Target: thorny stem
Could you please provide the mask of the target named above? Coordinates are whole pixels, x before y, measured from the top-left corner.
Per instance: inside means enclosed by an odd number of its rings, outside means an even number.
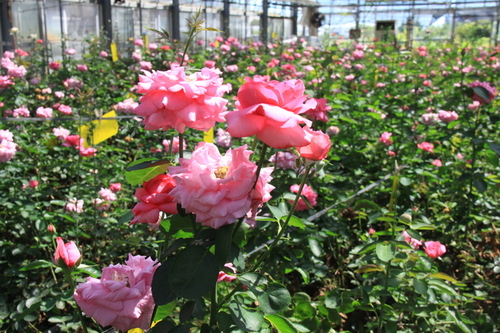
[[[282,225],[280,230],[278,234],[270,245],[267,251],[259,258],[257,262],[252,269],[249,270],[249,272],[255,272],[259,267],[269,255],[278,242],[281,238],[286,230],[289,223],[298,203],[308,175],[311,169],[314,164],[311,164],[306,166],[299,188],[294,201],[290,210],[283,225]]]

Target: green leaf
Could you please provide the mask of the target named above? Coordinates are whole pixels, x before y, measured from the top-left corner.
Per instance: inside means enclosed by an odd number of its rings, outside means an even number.
[[[87,274],[94,278],[98,278],[101,277],[101,271],[98,267],[97,265],[89,266],[90,265],[80,264],[75,270],[75,272],[82,272]]]
[[[235,324],[241,329],[248,332],[248,331],[252,332],[259,331],[259,330],[264,322],[264,318],[262,314],[258,310],[254,309],[250,309],[245,307],[240,303],[232,300],[229,304],[229,310],[232,318]]]
[[[320,243],[316,238],[311,237],[309,238],[308,239],[308,243],[312,253],[313,253],[313,255],[317,257],[321,257],[323,254],[323,250]]]
[[[452,287],[440,280],[434,279],[430,279],[428,283],[431,286],[435,289],[441,291],[441,292],[452,296],[459,297],[460,297],[456,290],[455,291]]]
[[[355,273],[362,274],[372,272],[380,271],[384,272],[384,268],[378,265],[372,264],[367,264],[369,265],[364,265],[359,268],[355,271]]]
[[[340,307],[342,302],[341,296],[339,292],[337,290],[333,290],[326,295],[325,302],[325,307],[331,309],[335,309]]]
[[[376,246],[376,253],[380,261],[387,262],[394,258],[395,254],[395,247],[393,244],[386,242],[382,242],[384,243],[378,243]]]
[[[311,302],[307,302],[301,301],[303,302],[298,302],[295,307],[295,314],[296,312],[298,318],[300,319],[304,319],[313,318],[315,314],[315,310],[313,306],[309,303]]]
[[[432,277],[449,281],[453,283],[457,283],[458,281],[452,277],[444,273],[438,272],[439,273],[434,273],[430,275]]]
[[[269,205],[267,205],[270,210],[272,215],[278,220],[280,220],[282,217],[287,215],[287,214],[283,212],[280,208],[267,204]]]
[[[266,315],[264,318],[270,322],[280,333],[298,333],[297,329],[296,329],[290,321],[290,320],[284,317],[279,315],[272,314],[270,315]]]
[[[498,144],[493,143],[489,143],[488,145],[490,149],[494,151],[496,154],[500,155],[500,145]]]
[[[409,186],[411,183],[411,179],[405,177],[401,177],[400,180],[399,179],[401,185],[405,186]]]
[[[482,179],[474,178],[473,180],[473,184],[476,189],[479,193],[482,193],[486,191],[487,187],[487,183]]]
[[[163,319],[172,314],[175,309],[177,305],[177,302],[170,302],[170,303],[158,306],[156,309],[154,316],[153,322],[155,322]]]
[[[182,250],[177,256],[171,270],[168,275],[168,281],[173,292],[179,296],[188,299],[195,299],[203,296],[213,289],[217,280],[219,269],[215,256],[207,249],[200,246],[190,246]]]
[[[284,285],[277,283],[270,283],[268,287],[263,291],[256,294],[259,304],[259,308],[266,314],[275,314],[286,310],[291,303],[291,296],[288,290]]]
[[[375,210],[379,210],[380,208],[377,204],[372,201],[363,199],[364,200],[359,200],[357,201],[352,209],[355,211],[357,211],[361,209]]]
[[[295,216],[291,216],[289,223],[289,226],[297,227],[301,229],[305,229],[306,226],[303,221],[299,218]]]
[[[413,279],[413,284],[416,292],[420,293],[421,294],[426,294],[428,289],[428,285],[427,285],[426,281],[416,278]]]
[[[130,210],[120,218],[118,222],[119,222],[120,225],[131,221],[133,219],[134,215],[132,211],[133,210]]]
[[[480,97],[487,103],[490,103],[491,100],[489,92],[486,88],[479,86],[475,86],[477,87],[472,87],[473,92]]]
[[[353,119],[346,117],[341,117],[338,119],[352,124],[357,124],[357,122]]]
[[[137,185],[141,184],[146,181],[148,181],[161,174],[168,170],[169,162],[165,160],[159,161],[153,158],[146,158],[133,162],[129,164],[127,170],[131,170],[125,172],[125,177],[127,181],[132,185]],[[156,162],[163,162],[157,165]],[[148,162],[150,166],[145,166]],[[135,167],[139,167],[139,169],[134,169]]]
[[[25,271],[42,268],[53,266],[55,266],[53,263],[45,260],[39,260],[32,262],[25,266],[18,270],[22,271]]]
[[[150,333],[161,333],[168,332],[175,327],[175,323],[172,318],[168,317],[157,323],[147,332]]]
[[[152,286],[152,292],[154,301],[156,305],[165,305],[175,300],[177,296],[172,289],[168,281],[169,276],[175,260],[174,258],[169,258],[166,262],[162,263],[162,265],[156,269],[155,273],[153,277]]]
[[[461,320],[460,316],[455,309],[451,309],[447,307],[446,309],[449,315],[452,317],[456,324],[463,332],[468,333],[472,333],[475,331],[473,331]]]
[[[217,259],[219,265],[222,266],[229,261],[228,260],[231,248],[232,241],[233,225],[227,225],[220,228],[215,231],[215,255]]]

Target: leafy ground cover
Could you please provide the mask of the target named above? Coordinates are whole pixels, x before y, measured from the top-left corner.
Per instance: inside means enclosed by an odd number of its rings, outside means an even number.
[[[49,62],[42,41],[35,41],[31,50],[3,54],[0,81],[0,112],[5,117],[0,124],[0,239],[1,259],[0,330],[7,332],[42,332],[54,327],[65,332],[101,332],[113,326],[124,331],[156,323],[150,332],[498,332],[500,255],[498,202],[500,186],[498,174],[500,150],[498,102],[495,98],[500,62],[495,48],[432,44],[407,49],[388,43],[357,44],[335,41],[316,49],[301,40],[291,44],[247,44],[233,38],[214,40],[206,50],[195,43],[184,57],[182,45],[161,41],[147,45],[136,39],[129,56],[114,62],[99,39],[89,41],[83,55],[67,49],[62,62]],[[186,76],[207,67],[222,70],[213,97],[231,113],[262,97],[247,92],[281,90],[282,108],[302,108],[300,114],[313,129],[328,134],[331,145],[327,157],[307,159],[299,145],[276,144],[283,131],[259,140],[246,135],[230,136],[248,128],[221,113],[214,129],[216,146],[204,146],[213,159],[215,147],[255,174],[254,163],[259,165],[273,189],[255,218],[241,219],[242,214],[217,226],[213,216],[199,223],[201,202],[167,208],[168,182],[163,176],[185,166],[183,161],[197,161],[199,142],[212,140],[203,121],[190,122],[185,130],[170,122],[166,129],[146,130],[134,111],[138,105],[146,105],[148,90],[145,76],[138,85],[141,70],[179,71],[175,64],[186,65]],[[122,313],[130,304],[115,294],[109,304],[92,303],[100,312],[117,316],[115,320],[92,315],[83,300],[75,304],[74,291],[82,298],[86,282],[125,281],[120,288],[133,288],[133,281],[121,270],[139,269],[149,266],[143,302],[153,305],[134,321]],[[244,143],[253,153],[248,161],[234,155]],[[215,170],[213,178],[224,179],[234,166]],[[113,109],[120,119],[94,121]],[[139,202],[155,205],[156,210],[135,208]],[[316,100],[317,106],[307,110],[306,100]],[[152,202],[148,195],[160,193],[160,201]],[[146,117],[146,123],[154,127],[157,121]],[[185,84],[201,79],[189,76]],[[283,105],[292,99],[297,106]]]

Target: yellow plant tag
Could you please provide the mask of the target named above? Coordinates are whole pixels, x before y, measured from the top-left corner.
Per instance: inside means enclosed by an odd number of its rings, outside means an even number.
[[[126,333],[143,333],[145,332],[141,329],[139,328],[135,328],[130,330]]]
[[[213,143],[214,137],[214,129],[213,127],[206,132],[204,132],[204,139],[203,137],[204,142]]]
[[[92,121],[90,124],[81,126],[79,130],[80,137],[85,139],[84,144],[84,148],[95,145],[113,136],[118,133],[118,121],[115,119],[109,119],[107,120],[103,118],[112,118],[116,117],[116,113],[114,110],[103,115],[101,119]]]
[[[276,32],[273,32],[272,34],[272,38],[275,39],[277,39],[278,36]]]
[[[148,35],[144,34],[143,36],[144,46],[147,48],[149,44],[149,39]]]
[[[110,45],[111,53],[112,57],[112,61],[115,62],[119,60],[119,58],[117,46],[115,42],[112,42]]]

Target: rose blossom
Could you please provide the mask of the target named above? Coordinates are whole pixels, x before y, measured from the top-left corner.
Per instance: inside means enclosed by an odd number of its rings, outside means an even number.
[[[84,204],[83,200],[78,200],[75,198],[71,199],[67,202],[65,206],[65,210],[68,212],[74,212],[79,213],[83,212],[83,204]]]
[[[49,63],[49,68],[53,70],[60,70],[61,66],[61,63],[59,62],[53,62]]]
[[[304,196],[312,207],[313,207],[317,204],[316,200],[318,195],[315,193],[313,189],[306,184],[305,183],[300,196]],[[309,209],[309,205],[302,199],[304,198],[300,198],[298,202],[295,210],[298,211],[307,210]],[[299,185],[293,185],[290,187],[290,191],[294,193],[297,193],[300,187]],[[289,202],[292,203],[292,201]]]
[[[97,149],[90,147],[85,148],[83,145],[81,145],[76,147],[79,151],[79,155],[83,157],[92,157],[96,155],[97,151]]]
[[[235,149],[229,149],[225,156],[221,156],[216,146],[210,143],[200,142],[193,152],[191,159],[180,158],[180,166],[170,167],[169,171],[175,178],[177,185],[170,193],[181,206],[189,213],[195,213],[197,223],[217,229],[227,224],[231,224],[237,219],[242,217],[250,210],[252,203],[252,188],[255,182],[255,174],[257,166],[248,159],[252,152],[246,149],[246,145]]]
[[[474,90],[473,95],[472,97],[471,97],[473,101],[478,101],[481,105],[488,104],[491,102],[491,101],[495,96],[497,92],[496,88],[492,87],[488,82],[481,82],[477,80],[469,84],[469,88],[480,87],[485,88],[489,96],[489,98],[485,100],[482,96],[478,95]]]
[[[107,201],[116,201],[117,198],[115,193],[110,189],[106,188],[101,188],[101,190],[99,192],[99,196],[103,199]]]
[[[57,266],[62,267],[72,268],[76,266],[77,268],[81,257],[80,251],[78,249],[74,241],[70,241],[69,243],[65,243],[61,237],[56,238],[57,247],[55,252],[53,261]]]
[[[61,104],[60,106],[59,104],[58,111],[59,111],[64,114],[67,115],[71,115],[73,110],[72,109],[71,107],[67,105]]]
[[[210,68],[214,68],[216,63],[215,61],[211,60],[206,60],[204,64],[205,67]]]
[[[30,112],[26,107],[22,106],[22,107],[14,109],[12,115],[17,118],[20,117],[28,117],[30,116]]]
[[[217,282],[219,283],[224,281],[225,282],[230,282],[236,279],[238,277],[231,275],[230,275],[223,271],[220,271],[218,275],[218,277]],[[231,270],[235,275],[236,273],[236,269],[232,263],[228,263],[224,264],[224,267],[228,268],[228,270]]]
[[[252,201],[250,210],[247,213],[246,217],[251,220],[255,220],[259,210],[263,205],[265,203],[269,201],[272,197],[270,193],[276,188],[269,183],[272,179],[271,174],[274,169],[273,167],[261,168],[259,175],[259,179],[256,184],[255,188],[252,194]]]
[[[428,125],[434,125],[439,118],[439,114],[433,113],[427,113],[423,115],[422,115],[421,119],[423,124]]]
[[[122,187],[122,184],[120,183],[110,183],[109,189],[113,192],[116,193],[120,191]]]
[[[405,241],[411,245],[414,249],[418,249],[422,244],[422,243],[420,240],[413,238],[409,235],[407,231],[403,231],[402,234],[402,235],[405,239]]]
[[[311,142],[307,145],[300,147],[296,147],[300,155],[308,160],[313,161],[320,161],[325,159],[331,147],[331,141],[329,136],[321,131],[312,131],[309,127],[305,127],[304,130],[312,135]]]
[[[434,145],[428,142],[423,142],[418,144],[417,143],[417,147],[425,151],[431,152],[432,154],[434,146]]]
[[[13,78],[20,78],[24,77],[27,72],[26,68],[23,66],[16,66],[8,68],[8,76],[12,77]]]
[[[229,148],[232,144],[232,138],[230,134],[228,132],[221,128],[218,128],[214,142],[214,143],[220,147],[227,148]]]
[[[63,84],[66,89],[75,88],[79,89],[80,88],[83,86],[83,82],[77,79],[73,78],[69,78],[65,80],[64,79]]]
[[[316,101],[312,99],[307,100],[307,95],[304,95],[304,83],[299,80],[289,80],[284,82],[272,81],[266,82],[262,80],[257,81],[247,77],[245,79],[246,83],[240,87],[236,104],[238,111],[227,112],[225,115],[227,123],[227,130],[233,137],[249,137],[254,135],[269,146],[279,149],[304,146],[310,143],[313,135],[303,130],[302,123],[311,127],[311,121],[298,115],[316,107]]]
[[[217,69],[204,68],[199,72],[186,76],[183,67],[177,67],[166,72],[160,71],[147,72],[139,77],[138,92],[144,95],[140,99],[141,104],[133,111],[140,116],[144,116],[145,129],[150,130],[175,128],[178,132],[183,133],[186,127],[206,131],[215,125],[216,121],[222,122],[224,119],[221,114],[226,108],[227,100],[223,99],[222,95],[230,90],[230,86],[222,84],[222,78],[218,77],[221,72]]]
[[[436,159],[430,163],[435,166],[440,167],[442,166],[442,161],[438,159]]]
[[[428,241],[424,243],[424,250],[427,255],[432,258],[437,258],[441,256],[445,253],[446,253],[446,246],[437,241]]]
[[[66,56],[67,55],[72,55],[76,54],[77,51],[75,49],[71,48],[67,49],[65,51]]]
[[[36,111],[36,115],[41,118],[51,118],[53,115],[53,110],[50,108],[48,108],[38,107]]]
[[[37,180],[30,180],[28,185],[30,188],[34,188],[38,187],[39,183]]]
[[[0,89],[4,89],[10,86],[10,85],[14,85],[14,83],[9,76],[1,76],[0,74]]]
[[[74,294],[75,301],[85,314],[92,317],[102,326],[112,326],[121,331],[126,332],[137,327],[144,330],[149,330],[153,311],[155,306],[152,294],[151,287],[154,273],[160,265],[156,265],[157,261],[143,256],[132,256],[130,253],[124,265],[118,264],[103,268],[101,279],[88,277],[86,282],[78,285]]]
[[[288,151],[279,151],[270,157],[269,162],[274,163],[275,163],[276,167],[283,169],[295,169],[296,167],[296,161],[298,157],[298,156]]]
[[[111,202],[107,202],[100,198],[96,198],[92,200],[92,202],[97,211],[104,212],[102,211],[107,211],[111,206]]]
[[[439,110],[438,112],[438,116],[441,121],[448,123],[454,121],[458,119],[458,115],[455,111],[451,111]]]
[[[171,148],[171,153],[174,154],[178,153],[180,149],[179,144],[179,136],[175,137],[171,140],[164,139],[162,142],[162,144],[164,147],[166,152],[170,152],[170,150]],[[183,138],[183,150],[185,150],[187,145],[186,141]],[[170,149],[171,141],[173,141],[173,142],[172,149],[171,147]]]
[[[131,98],[127,98],[121,102],[117,103],[114,107],[117,111],[131,114],[134,113],[134,110],[139,104],[136,102]]]
[[[80,136],[78,135],[67,135],[64,140],[65,142],[61,145],[68,147],[75,146],[79,146],[80,144]]]
[[[108,53],[105,51],[101,51],[99,55],[100,57],[104,58],[108,57]]]
[[[12,159],[14,156],[16,152],[17,144],[11,141],[9,141],[5,139],[0,139],[0,162],[6,162]]]
[[[130,224],[143,223],[157,224],[160,220],[160,212],[175,214],[177,213],[177,205],[173,201],[174,198],[169,194],[176,185],[175,181],[171,175],[161,174],[150,180],[143,183],[143,187],[136,189],[135,196],[141,201],[136,204],[132,211],[134,215],[134,217]]]
[[[379,138],[379,142],[385,144],[387,146],[391,145],[393,142],[391,138],[392,134],[391,132],[383,132],[381,136]]]
[[[150,71],[152,70],[152,63],[148,61],[140,61],[139,64],[140,64],[140,68],[141,70]]]
[[[324,122],[328,122],[327,112],[331,110],[332,108],[333,107],[329,106],[326,105],[327,101],[325,98],[320,98],[316,99],[317,105],[314,109],[310,109],[303,114],[310,119],[314,121],[314,120],[318,120]]]
[[[11,142],[13,142],[13,133],[9,130],[0,130],[0,141],[5,140]]]
[[[53,128],[53,133],[59,140],[63,141],[69,136],[70,132],[70,131],[62,127],[57,127],[59,128]]]
[[[79,71],[83,72],[88,71],[88,66],[85,64],[78,64],[76,68]]]

